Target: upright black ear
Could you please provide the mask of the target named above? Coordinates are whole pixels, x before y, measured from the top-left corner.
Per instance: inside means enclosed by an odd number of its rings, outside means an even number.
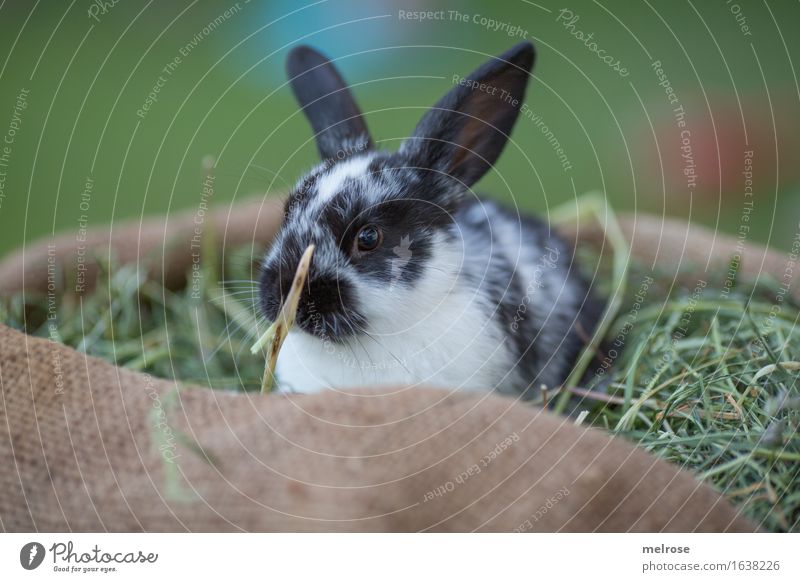
[[[333,64],[322,54],[308,46],[298,46],[289,53],[286,63],[287,74],[294,94],[311,124],[314,132],[319,153],[323,159],[341,157],[343,152],[372,148],[371,139],[361,113],[345,82]]]
[[[499,157],[517,118],[524,98],[526,86],[535,58],[535,51],[532,43],[524,42],[482,65],[466,78],[453,78],[457,84],[424,115],[411,136],[399,150],[416,166],[443,172],[461,181],[469,187],[482,177]]]

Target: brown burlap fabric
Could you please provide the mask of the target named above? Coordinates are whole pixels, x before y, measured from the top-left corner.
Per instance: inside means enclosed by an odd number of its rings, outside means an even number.
[[[628,531],[747,531],[753,527],[713,491],[699,483],[688,473],[595,430],[576,427],[572,422],[508,398],[445,393],[441,390],[410,390],[373,394],[326,393],[313,396],[249,396],[192,388],[178,389],[170,383],[114,367],[61,346],[2,328],[0,342],[3,406],[0,443],[0,517],[4,530],[70,530],[157,531],[278,530],[301,531],[443,530]],[[56,360],[62,379],[53,374]]]
[[[348,393],[330,392],[312,396],[240,395],[183,386],[122,369],[45,340],[34,339],[0,325],[0,526],[4,530],[216,531],[220,530],[311,531],[523,530],[536,531],[752,531],[755,527],[710,489],[679,468],[648,455],[628,443],[514,400],[493,395],[470,395],[423,389]],[[112,251],[122,261],[134,261],[144,253],[164,259],[160,275],[178,284],[190,263],[189,240],[194,229],[192,214],[180,217],[114,228],[114,233],[95,233],[88,242],[101,254]],[[47,284],[48,251],[66,273],[76,261],[76,239],[68,237],[30,248],[0,265],[1,291],[42,288]],[[244,204],[211,216],[220,244],[231,246],[271,236],[280,218],[278,204]],[[677,266],[687,227],[648,219],[646,240],[638,240],[642,218],[622,224],[639,257]],[[685,248],[701,271],[707,259],[726,262],[733,240],[717,240],[726,250],[692,241]],[[781,257],[751,246],[743,263],[744,270],[781,269]],[[597,230],[581,230],[581,237],[596,238]],[[690,241],[709,234],[698,231],[689,233]]]

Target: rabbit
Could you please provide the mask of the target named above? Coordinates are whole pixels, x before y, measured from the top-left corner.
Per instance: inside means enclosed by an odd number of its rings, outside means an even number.
[[[410,137],[394,153],[376,148],[349,88],[333,64],[317,50],[303,45],[290,50],[286,65],[290,85],[312,127],[322,162],[298,182],[286,201],[283,223],[265,254],[258,283],[260,309],[268,320],[274,320],[288,291],[300,257],[310,243],[316,246],[295,322],[278,357],[276,373],[281,391],[306,392],[359,386],[435,386],[474,391],[491,389],[529,399],[542,386],[557,387],[565,380],[600,315],[588,285],[573,265],[573,250],[539,218],[522,216],[472,192],[471,187],[490,170],[502,151],[520,111],[536,54],[532,43],[523,42],[487,62],[459,82],[423,115]]]

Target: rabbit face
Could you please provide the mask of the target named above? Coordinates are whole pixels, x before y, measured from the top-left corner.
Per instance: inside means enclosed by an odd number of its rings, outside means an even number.
[[[425,272],[442,228],[452,222],[444,209],[414,197],[415,173],[397,165],[393,157],[373,152],[358,152],[331,164],[323,163],[298,183],[286,202],[284,223],[264,261],[261,279],[261,296],[263,309],[267,318],[274,319],[290,286],[301,255],[309,243],[316,246],[305,289],[298,306],[297,326],[307,333],[336,342],[353,335],[366,332],[369,327],[368,316],[380,317],[382,311],[375,306],[391,306],[399,289],[413,286]]]

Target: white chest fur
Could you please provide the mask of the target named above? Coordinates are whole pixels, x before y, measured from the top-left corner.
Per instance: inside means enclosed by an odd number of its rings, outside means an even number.
[[[454,314],[449,305],[440,305],[421,320],[410,326],[403,325],[398,312],[399,331],[390,334],[372,333],[352,338],[343,344],[320,339],[298,330],[289,333],[278,360],[278,382],[281,390],[296,392],[315,392],[328,388],[391,385],[429,385],[468,390],[492,390],[509,379],[503,378],[511,368],[502,339],[494,328],[494,323],[485,319],[485,311],[478,309],[463,309],[463,302],[458,305],[462,313]]]

